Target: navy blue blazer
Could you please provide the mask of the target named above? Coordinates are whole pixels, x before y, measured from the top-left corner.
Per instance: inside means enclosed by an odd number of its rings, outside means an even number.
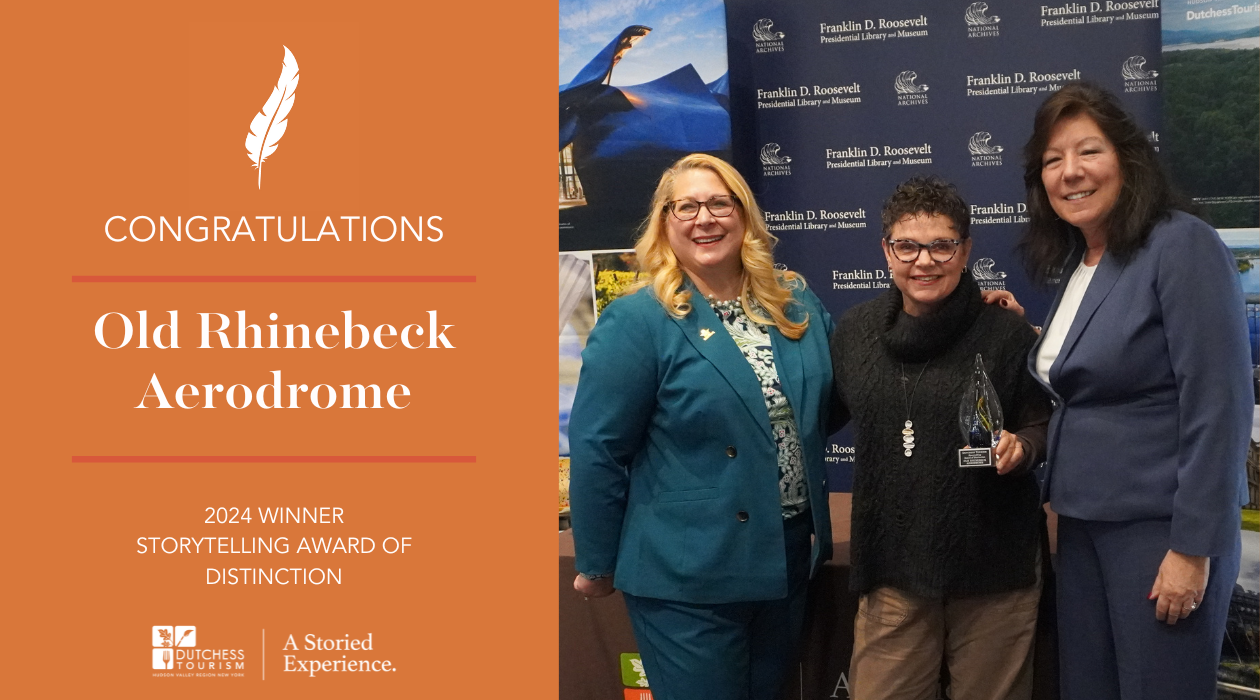
[[[1218,556],[1232,551],[1238,536],[1240,506],[1246,502],[1245,463],[1253,412],[1250,355],[1242,293],[1235,259],[1211,226],[1188,214],[1177,212],[1155,226],[1147,243],[1124,265],[1108,252],[1102,256],[1060,352],[1048,375],[1055,409],[1050,423],[1043,495],[1058,514],[1102,522],[1171,517],[1171,549],[1192,556]],[[1055,314],[1069,279],[1085,251],[1079,243],[1063,268],[1059,289],[1045,325]],[[1029,370],[1035,374],[1040,338],[1029,355]]]
[[[714,311],[693,288],[692,310],[682,319],[671,318],[648,288],[617,300],[604,309],[588,340],[569,426],[571,457],[571,510],[577,570],[586,574],[614,574],[614,586],[633,595],[700,604],[779,599],[789,595],[776,446],[759,380]],[[830,556],[832,544],[824,461],[825,428],[832,378],[828,341],[833,323],[814,293],[799,288],[787,313],[796,321],[809,314],[809,327],[799,340],[786,339],[772,325],[769,330],[777,373],[798,425],[815,536],[811,572]]]

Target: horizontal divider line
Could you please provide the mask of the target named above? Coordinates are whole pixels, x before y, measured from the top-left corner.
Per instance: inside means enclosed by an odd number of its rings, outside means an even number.
[[[403,455],[319,456],[268,455],[264,456],[213,456],[191,455],[159,456],[126,456],[105,455],[101,456],[71,456],[71,463],[476,463],[476,456],[421,456]]]
[[[477,281],[475,275],[301,275],[78,275],[70,277],[73,283],[472,283]]]

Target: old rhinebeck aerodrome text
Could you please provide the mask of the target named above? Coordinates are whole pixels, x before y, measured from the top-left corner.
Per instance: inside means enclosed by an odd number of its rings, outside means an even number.
[[[266,333],[257,323],[248,323],[245,309],[235,312],[235,345],[232,341],[233,319],[225,313],[200,312],[200,349],[268,350],[331,349],[363,350],[371,345],[382,350],[455,349],[447,334],[454,324],[440,324],[437,310],[427,310],[427,322],[402,325],[380,324],[370,331],[366,325],[353,323],[353,310],[343,310],[343,330],[330,323],[318,325],[313,333],[307,324],[266,324]],[[154,372],[136,408],[216,408],[216,394],[223,394],[223,403],[234,409],[243,409],[253,405],[263,409],[299,408],[306,404],[325,410],[337,405],[340,394],[340,408],[382,408],[382,392],[389,408],[402,409],[409,405],[410,388],[403,384],[394,384],[384,391],[376,384],[341,384],[338,388],[328,384],[282,384],[281,370],[272,370],[271,381],[253,388],[245,384],[182,384],[170,396]],[[95,338],[99,345],[112,350],[127,349],[142,349],[180,350],[179,310],[167,311],[167,322],[154,327],[150,338],[148,310],[139,310],[134,323],[129,315],[119,312],[106,312],[95,321]],[[278,313],[269,313],[270,321],[278,321]]]
[[[103,235],[114,243],[183,242],[360,242],[437,243],[443,239],[442,216],[338,216],[324,216],[318,233],[307,233],[307,216],[240,216],[232,228],[233,216],[128,216],[116,215],[106,218]],[[372,345],[382,350],[455,349],[447,334],[454,324],[438,324],[436,309],[427,311],[427,319],[400,326],[381,324],[371,331],[366,326],[353,323],[351,310],[344,310],[344,333],[332,324],[317,325],[313,333],[307,324],[268,324],[266,334],[258,324],[246,322],[247,311],[237,310],[235,322],[225,313],[201,312],[201,341],[197,349],[275,350],[344,348],[357,351]],[[320,408],[407,408],[411,391],[404,383],[393,384],[383,391],[379,384],[283,384],[281,370],[272,370],[270,380],[254,385],[235,383],[181,384],[170,395],[154,372],[136,408],[215,408],[225,404],[238,410],[253,406],[264,409],[299,408],[304,404]],[[135,311],[135,323],[127,313],[111,311],[96,319],[94,336],[100,345],[113,351],[130,347],[134,337],[134,349],[180,350],[179,310],[167,311],[168,321],[153,328],[150,340],[148,311]],[[269,320],[278,321],[277,313],[269,313]],[[236,344],[230,337],[234,329]]]

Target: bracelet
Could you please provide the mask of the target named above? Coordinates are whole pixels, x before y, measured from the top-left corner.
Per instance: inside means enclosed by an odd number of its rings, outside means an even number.
[[[579,575],[585,579],[593,581],[596,580],[611,578],[613,576],[610,574],[590,574],[582,572],[579,572]]]

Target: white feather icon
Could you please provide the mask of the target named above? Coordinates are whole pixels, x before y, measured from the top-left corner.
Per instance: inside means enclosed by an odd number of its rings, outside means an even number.
[[[299,80],[299,68],[293,55],[288,48],[284,47],[284,60],[281,75],[269,98],[253,119],[245,143],[249,157],[258,169],[258,187],[261,188],[261,164],[278,148],[278,142],[287,129],[287,117],[294,104],[295,93]]]

